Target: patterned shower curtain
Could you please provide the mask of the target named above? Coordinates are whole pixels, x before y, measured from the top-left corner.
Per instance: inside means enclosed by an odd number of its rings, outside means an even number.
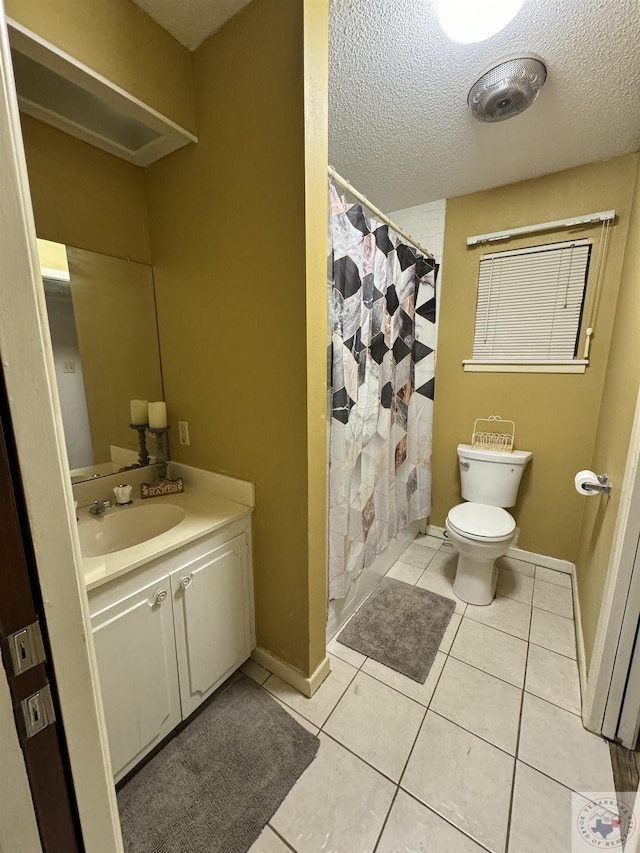
[[[329,575],[331,599],[344,597],[350,585],[408,522],[429,516],[431,508],[431,460],[435,341],[435,282],[438,266],[406,243],[383,223],[365,216],[362,206],[342,201],[331,184],[329,202],[329,359],[331,400],[329,510]]]

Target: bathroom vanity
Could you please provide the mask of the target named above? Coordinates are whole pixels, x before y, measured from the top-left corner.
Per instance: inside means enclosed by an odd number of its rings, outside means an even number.
[[[255,644],[251,563],[250,508],[191,486],[184,494],[134,502],[133,506],[109,509],[101,521],[89,516],[87,508],[79,510],[80,541],[93,526],[126,520],[123,514],[142,507],[160,515],[169,507],[182,509],[181,521],[165,532],[121,550],[83,559],[90,611],[114,777],[117,782],[199,706],[249,656]]]

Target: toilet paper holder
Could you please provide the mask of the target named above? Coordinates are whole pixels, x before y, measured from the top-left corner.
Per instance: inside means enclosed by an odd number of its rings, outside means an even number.
[[[583,483],[581,487],[584,491],[593,492],[599,492],[607,494],[610,494],[612,489],[612,483],[609,482],[608,475],[605,473],[597,476],[598,483]]]

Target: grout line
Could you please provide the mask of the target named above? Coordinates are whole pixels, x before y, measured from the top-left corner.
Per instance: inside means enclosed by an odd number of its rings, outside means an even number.
[[[522,685],[514,684],[514,683],[483,668],[477,664],[472,663],[467,660],[459,657],[455,654],[453,654],[453,647],[450,653],[449,651],[449,656],[455,660],[480,672],[484,674],[518,690],[523,691],[524,689],[524,679]],[[526,661],[525,663],[525,671],[526,669]]]
[[[273,826],[268,821],[267,825],[271,830],[285,845],[288,849],[296,853],[295,849],[287,840],[282,834],[275,830]]]
[[[534,646],[553,652],[569,660],[573,661],[577,664],[577,658],[563,653],[558,651],[557,649],[553,649],[547,646],[542,645],[540,642],[535,642],[530,640],[529,643]]]
[[[529,640],[531,628],[531,620],[530,618],[527,639],[527,652],[525,662],[525,668],[523,676],[523,689],[521,694],[520,707],[516,742],[515,757],[511,786],[509,807],[505,840],[505,850],[509,851],[510,842],[510,838],[515,790],[517,766],[522,732],[522,720],[524,704],[524,696],[529,658],[529,653],[530,645]]]
[[[366,758],[354,751],[354,749],[348,746],[327,731],[322,731],[323,735],[348,752],[375,772],[389,782],[395,787],[399,787],[399,783],[397,782],[386,773],[374,765]]]
[[[585,792],[575,790],[568,785],[536,767],[528,762],[520,758],[517,758],[518,761],[530,769],[561,786],[570,792],[576,794],[585,800],[589,799],[585,796]]]
[[[397,798],[398,792],[400,790],[396,782],[396,787],[388,810],[377,838],[374,845],[372,853],[376,853],[376,851],[379,845],[381,840],[392,810],[394,805]]]
[[[518,757],[504,748],[497,745],[486,738],[460,724],[460,723],[451,719],[441,712],[429,707],[428,710],[445,720],[449,723],[456,726],[476,738],[482,741],[492,747],[500,751],[512,759],[514,760]]]
[[[546,702],[554,707],[576,716],[581,719],[581,712],[572,711],[544,697],[540,696],[532,691],[525,688],[524,692],[531,696]]]

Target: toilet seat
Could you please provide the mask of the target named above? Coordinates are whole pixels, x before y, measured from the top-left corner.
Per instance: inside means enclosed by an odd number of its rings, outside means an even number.
[[[466,502],[453,507],[448,514],[447,521],[454,532],[463,537],[484,542],[499,542],[508,538],[515,532],[516,524],[512,516],[503,508],[472,502]]]

